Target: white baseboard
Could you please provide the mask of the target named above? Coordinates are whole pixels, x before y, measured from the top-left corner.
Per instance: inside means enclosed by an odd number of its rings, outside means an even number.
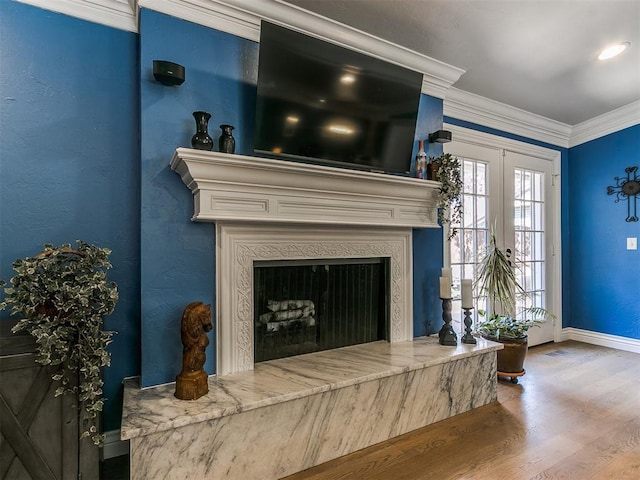
[[[620,350],[628,351],[636,353],[640,353],[640,340],[631,338],[595,332],[570,327],[562,329],[562,333],[561,340],[574,340],[586,343],[608,347]]]
[[[105,460],[116,457],[129,454],[129,440],[124,441],[120,440],[120,430],[105,431],[105,438],[103,446],[101,450],[101,460]]]

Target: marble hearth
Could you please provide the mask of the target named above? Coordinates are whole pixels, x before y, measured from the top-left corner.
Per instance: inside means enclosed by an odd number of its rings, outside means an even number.
[[[452,416],[495,401],[497,396],[495,351],[502,345],[478,338],[478,345],[440,346],[434,336],[396,343],[377,342],[259,363],[254,370],[209,378],[209,394],[193,402],[180,401],[173,397],[174,384],[141,390],[133,379],[125,384],[121,436],[130,441],[131,479],[249,479],[274,480]]]

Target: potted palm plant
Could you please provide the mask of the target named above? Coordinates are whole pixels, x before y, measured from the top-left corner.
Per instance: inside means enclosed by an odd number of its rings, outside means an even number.
[[[512,383],[517,383],[518,377],[526,373],[523,368],[528,346],[528,330],[538,325],[541,318],[554,318],[545,308],[535,307],[527,307],[516,313],[517,298],[527,296],[516,276],[515,267],[511,262],[509,253],[498,248],[495,234],[492,229],[489,236],[489,243],[484,255],[479,262],[475,282],[475,287],[479,294],[487,296],[491,313],[480,311],[479,314],[485,318],[478,323],[478,331],[485,338],[502,343],[505,347],[497,353],[497,369],[499,374],[511,378]]]
[[[437,199],[438,215],[438,219],[443,226],[447,223],[451,225],[459,224],[462,220],[463,216],[463,208],[462,199],[463,185],[461,167],[459,159],[449,153],[444,153],[437,157],[429,157],[427,165],[427,179],[440,182]],[[451,240],[457,233],[456,227],[450,227],[448,239]]]
[[[98,428],[98,417],[103,405],[101,368],[110,364],[110,355],[106,348],[115,332],[103,330],[103,318],[114,310],[118,297],[116,284],[107,280],[106,270],[111,267],[108,257],[110,250],[78,241],[75,249],[68,244],[57,247],[47,243],[40,254],[15,261],[12,266],[16,273],[8,284],[0,280],[0,286],[4,287],[5,298],[0,303],[0,311],[10,306],[12,315],[19,315],[20,319],[12,329],[13,333],[25,331],[35,338],[39,364],[59,366],[52,378],[60,383],[54,395],[74,394],[79,402],[80,438],[90,437],[97,446],[104,440]]]

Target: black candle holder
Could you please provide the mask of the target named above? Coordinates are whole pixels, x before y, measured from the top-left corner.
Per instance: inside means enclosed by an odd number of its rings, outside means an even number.
[[[457,346],[457,336],[453,329],[451,324],[452,320],[452,298],[441,298],[442,302],[442,307],[443,311],[442,316],[444,323],[439,333],[439,344],[447,346]]]
[[[472,334],[471,324],[472,326],[471,312],[472,308],[464,308],[464,317],[465,333],[462,338],[462,343],[469,344],[476,344],[477,342],[475,338]]]

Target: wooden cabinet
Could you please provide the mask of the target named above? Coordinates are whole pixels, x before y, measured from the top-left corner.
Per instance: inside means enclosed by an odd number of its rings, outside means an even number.
[[[82,479],[99,479],[99,467],[98,448],[88,439],[79,440],[78,415],[75,398],[70,395],[53,397],[58,383],[50,379],[55,367],[46,367],[35,362],[35,342],[31,336],[11,334],[10,328],[15,322],[4,320],[0,323],[0,480],[44,479],[59,480]]]

